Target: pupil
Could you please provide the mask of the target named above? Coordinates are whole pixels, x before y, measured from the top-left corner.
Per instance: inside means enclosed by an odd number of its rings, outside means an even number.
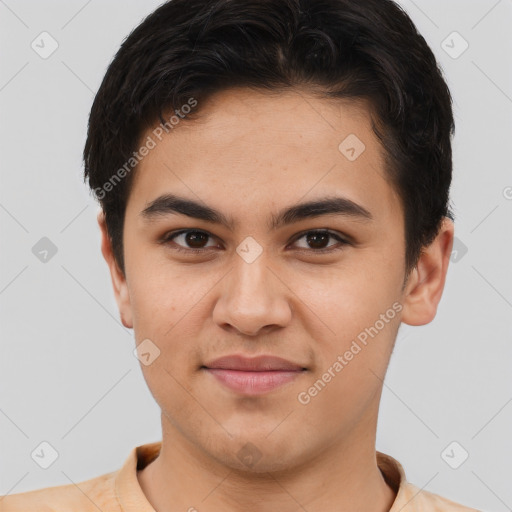
[[[324,243],[325,241],[329,236],[328,234],[324,233],[315,233],[307,236],[308,243],[312,242],[312,246],[315,248],[321,247],[323,245],[321,239],[319,244],[316,242],[320,241],[318,240],[323,238]]]
[[[204,242],[207,237],[208,236],[204,233],[198,232],[190,232],[186,234],[186,240],[189,245],[194,248],[200,248],[201,246],[201,238],[202,236]],[[196,243],[199,242],[199,244]]]

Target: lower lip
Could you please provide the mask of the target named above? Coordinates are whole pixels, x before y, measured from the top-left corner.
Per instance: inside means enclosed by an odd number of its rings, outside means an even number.
[[[293,380],[303,373],[305,370],[289,371],[244,371],[210,368],[205,368],[205,370],[213,375],[218,380],[227,387],[234,391],[248,395],[257,395],[269,392]]]

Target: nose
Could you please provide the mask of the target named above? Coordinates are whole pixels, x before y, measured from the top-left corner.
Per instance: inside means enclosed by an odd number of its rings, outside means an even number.
[[[263,331],[267,331],[288,325],[291,320],[292,312],[290,305],[290,291],[279,277],[278,272],[269,267],[268,260],[262,255],[250,264],[239,257],[235,257],[234,267],[219,284],[221,287],[219,296],[213,311],[213,319],[215,323],[223,328],[254,337]]]

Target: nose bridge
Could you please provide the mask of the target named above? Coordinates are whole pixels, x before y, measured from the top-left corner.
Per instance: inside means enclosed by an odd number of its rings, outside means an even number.
[[[272,300],[273,287],[269,280],[269,275],[270,271],[267,267],[269,262],[266,254],[262,252],[260,255],[253,259],[245,258],[243,254],[235,258],[234,268],[231,274],[228,290],[230,300],[235,302],[237,306],[242,308],[249,307],[263,307],[267,302]]]
[[[244,257],[248,253],[243,251],[241,255],[237,254],[233,262],[233,267],[226,277],[221,290],[221,294],[215,307],[214,318],[219,325],[229,325],[244,333],[256,333],[262,328],[269,325],[283,325],[290,320],[290,309],[282,286],[273,274],[266,253],[262,251],[255,259]]]

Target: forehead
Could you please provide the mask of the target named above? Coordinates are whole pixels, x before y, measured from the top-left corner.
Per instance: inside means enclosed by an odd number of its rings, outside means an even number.
[[[180,193],[191,198],[200,199],[229,214],[231,209],[239,207],[245,210],[267,204],[283,204],[339,193],[363,205],[373,212],[391,215],[401,214],[399,200],[385,173],[382,149],[371,128],[370,112],[365,103],[346,100],[321,99],[301,90],[269,93],[240,88],[226,90],[213,96],[203,105],[197,105],[199,117],[183,121],[159,140],[148,130],[141,139],[151,136],[157,144],[139,164],[135,173],[129,203],[136,203],[139,210],[162,193]]]

